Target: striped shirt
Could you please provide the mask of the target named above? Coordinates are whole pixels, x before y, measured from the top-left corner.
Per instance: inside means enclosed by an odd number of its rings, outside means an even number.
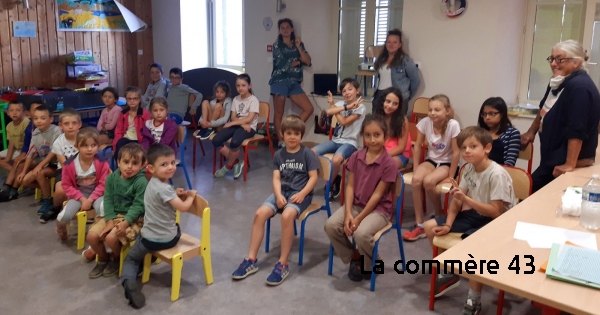
[[[495,161],[499,164],[514,166],[518,157],[521,143],[519,130],[513,127],[509,127],[498,139],[493,141],[500,141],[502,145],[503,151],[503,161]],[[490,153],[490,156],[499,156],[499,154],[494,154]],[[494,150],[494,144],[491,149]]]

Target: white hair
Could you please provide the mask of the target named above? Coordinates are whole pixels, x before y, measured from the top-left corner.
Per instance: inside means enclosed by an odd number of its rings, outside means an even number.
[[[587,72],[588,70],[588,62],[587,64],[588,56],[586,55],[587,51],[583,48],[582,44],[577,41],[573,40],[568,40],[557,43],[552,49],[557,49],[565,52],[567,56],[573,58],[577,59],[581,61],[581,65],[580,69],[582,69]]]

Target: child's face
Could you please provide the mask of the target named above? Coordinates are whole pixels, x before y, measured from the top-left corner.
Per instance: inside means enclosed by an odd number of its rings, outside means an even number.
[[[217,87],[215,90],[215,96],[218,101],[222,101],[226,98],[226,94],[224,90],[220,87]]]
[[[87,159],[91,159],[97,154],[98,148],[98,142],[92,138],[89,138],[85,140],[85,142],[81,145],[76,145],[76,147],[79,151],[80,156],[81,156]]]
[[[120,171],[122,179],[128,179],[133,177],[139,173],[143,166],[141,154],[137,156],[131,156],[127,154],[123,154],[123,156],[118,161],[118,167]]]
[[[47,130],[53,122],[53,118],[51,117],[50,116],[48,111],[43,110],[41,111],[36,110],[33,112],[33,116],[32,118],[34,126],[42,131],[43,131]]]
[[[139,106],[141,101],[140,96],[138,93],[134,92],[130,92],[126,94],[126,102],[128,106],[132,109],[136,110]]]
[[[236,82],[236,88],[238,93],[242,95],[246,95],[249,91],[251,89],[252,85],[247,82],[246,80],[242,79],[237,79]]]
[[[181,75],[176,74],[172,73],[170,73],[169,78],[171,82],[172,85],[177,85],[181,84],[183,79]]]
[[[363,137],[367,147],[370,149],[380,150],[383,146],[385,141],[385,135],[383,130],[379,124],[375,122],[371,122],[363,128]]]
[[[108,107],[109,106],[114,106],[117,100],[114,94],[108,91],[107,90],[102,96],[103,103]]]
[[[485,148],[473,135],[464,141],[460,148],[461,155],[464,160],[468,163],[475,164],[479,163],[490,153],[491,149],[491,144],[488,144]]]
[[[168,111],[167,110],[167,109],[159,104],[156,104],[152,106],[151,110],[152,118],[157,122],[162,122],[166,120]]]
[[[33,113],[37,107],[38,109],[38,107],[42,105],[38,103],[32,103],[30,106],[29,112],[28,110],[26,113],[27,117],[29,117],[31,118]]]
[[[355,101],[357,97],[360,93],[360,90],[354,87],[355,86],[351,83],[347,83],[341,91],[344,98],[347,102],[351,102]]]
[[[386,95],[383,106],[384,111],[385,115],[390,115],[397,111],[398,109],[400,104],[400,100],[394,93],[390,93]]]
[[[80,120],[76,117],[70,116],[65,116],[59,124],[60,129],[64,132],[66,136],[73,137],[76,135],[82,124]]]
[[[162,75],[161,71],[157,68],[156,67],[152,67],[150,70],[150,76],[152,81],[155,82],[156,82],[160,80]]]
[[[151,172],[154,177],[156,177],[162,181],[167,181],[173,177],[177,167],[176,164],[175,155],[170,155],[168,156],[158,157],[154,164],[148,166],[148,170]]]
[[[499,111],[497,110],[492,106],[484,106],[483,110],[481,114],[482,117],[485,123],[490,129],[495,127],[499,124],[502,117]]]
[[[22,106],[18,105],[14,104],[16,105],[9,105],[8,110],[8,115],[11,119],[13,121],[20,121],[23,119],[24,115],[24,111]]]
[[[295,130],[289,129],[288,129],[283,132],[283,140],[287,148],[294,150],[293,149],[297,148],[298,144],[299,146],[302,139],[302,136],[300,132]]]
[[[449,110],[446,109],[443,103],[439,100],[434,100],[429,102],[428,113],[428,117],[434,122],[443,122],[449,114]]]

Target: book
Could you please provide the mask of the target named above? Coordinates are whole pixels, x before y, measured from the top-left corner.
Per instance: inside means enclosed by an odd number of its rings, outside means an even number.
[[[546,272],[547,277],[576,284],[600,289],[600,283],[596,283],[592,275],[600,273],[600,264],[593,262],[600,257],[600,252],[592,250],[575,247],[568,245],[555,243],[552,246]]]

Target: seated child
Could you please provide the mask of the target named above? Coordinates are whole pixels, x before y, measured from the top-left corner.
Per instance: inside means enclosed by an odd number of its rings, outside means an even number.
[[[174,120],[168,118],[168,111],[169,107],[166,98],[162,97],[156,97],[151,100],[149,109],[151,114],[152,119],[146,121],[142,129],[142,145],[144,150],[148,150],[151,144],[158,143],[164,144],[170,147],[176,153],[176,145],[178,126]]]
[[[32,134],[35,129],[35,127],[31,118],[31,113],[39,106],[44,105],[44,102],[34,100],[31,103],[28,110],[25,111],[25,116],[30,120],[25,130],[24,140],[20,155],[13,159],[13,167],[17,168],[19,164],[24,163],[31,143]]]
[[[168,88],[170,83],[164,78],[162,77],[163,73],[163,69],[161,65],[157,63],[154,63],[149,66],[150,72],[151,82],[149,83],[145,93],[142,97],[142,107],[149,110],[149,107],[151,99],[158,96],[165,97],[168,93]]]
[[[294,220],[312,203],[313,191],[318,179],[319,161],[310,149],[300,144],[305,131],[305,124],[298,115],[289,115],[282,120],[281,131],[286,146],[275,153],[273,161],[273,192],[255,213],[248,255],[234,272],[232,276],[233,279],[242,279],[258,271],[257,254],[263,239],[265,222],[280,212],[282,230],[280,258],[265,282],[269,285],[279,285],[285,280],[289,273],[288,260],[294,237]]]
[[[388,136],[384,145],[388,154],[393,157],[398,169],[406,167],[412,155],[412,140],[409,133],[408,124],[408,120],[405,115],[402,106],[403,105],[401,90],[391,87],[380,92],[381,96],[375,101],[377,110],[377,114],[383,115],[388,125],[390,134]]]
[[[102,90],[102,98],[103,102],[106,106],[106,108],[102,110],[99,120],[97,124],[97,129],[100,133],[101,150],[108,146],[111,146],[114,138],[114,133],[118,120],[121,115],[121,108],[116,104],[119,98],[118,91],[113,87],[107,87]]]
[[[513,127],[508,116],[508,110],[505,101],[500,97],[492,97],[485,100],[481,107],[478,122],[478,126],[491,132],[493,141],[492,144],[492,149],[489,154],[489,158],[499,164],[513,166],[515,165],[519,154],[521,142],[519,130]]]
[[[110,173],[110,167],[107,161],[99,159],[97,155],[99,144],[99,133],[94,127],[87,127],[80,130],[76,136],[75,147],[80,151],[65,162],[62,173],[63,177],[62,186],[68,199],[67,203],[57,216],[57,224],[56,231],[62,241],[68,238],[67,225],[75,216],[80,211],[88,211],[88,218],[103,217],[103,209],[102,209],[106,179]]]
[[[142,143],[142,129],[146,121],[150,119],[150,115],[148,111],[140,106],[141,102],[141,91],[136,87],[128,87],[125,94],[127,105],[122,111],[118,119],[113,141],[113,148],[114,156],[118,156],[119,149],[129,143]]]
[[[389,133],[386,121],[380,114],[369,114],[364,119],[360,132],[363,136],[366,144],[365,148],[354,153],[350,158],[347,166],[348,170],[345,205],[338,209],[326,222],[325,231],[329,238],[336,254],[340,257],[345,264],[350,264],[348,275],[350,280],[359,282],[365,279],[370,279],[371,275],[363,275],[361,268],[361,256],[364,256],[364,266],[371,269],[373,257],[374,235],[386,225],[391,220],[393,199],[392,188],[397,178],[397,168],[393,158],[384,149],[385,138]],[[347,237],[353,237],[356,245],[351,242]]]
[[[40,218],[40,223],[46,223],[56,218],[60,211],[66,198],[66,196],[62,186],[62,168],[67,160],[78,153],[78,151],[75,145],[77,134],[82,125],[81,118],[77,111],[71,108],[65,108],[59,116],[59,127],[63,132],[54,142],[52,146],[52,151],[56,156],[58,162],[55,174],[55,192],[53,198],[53,208],[45,212]]]
[[[505,171],[503,167],[488,158],[492,145],[492,138],[490,133],[482,128],[473,126],[466,128],[456,137],[462,158],[468,163],[464,168],[458,185],[453,179],[453,187],[450,192],[453,198],[446,215],[436,217],[425,222],[425,232],[433,247],[433,236],[441,236],[453,232],[463,233],[462,238],[465,238],[505,212],[516,204],[516,200],[510,175]],[[463,314],[478,314],[481,309],[481,296],[482,284],[470,280],[470,288],[464,308]],[[440,296],[459,285],[459,276],[443,273],[436,282],[435,297]]]
[[[334,104],[332,93],[329,92],[328,99],[329,107],[326,111],[329,116],[335,116],[340,126],[339,131],[336,127],[337,132],[334,136],[333,140],[319,144],[312,149],[317,155],[323,155],[329,153],[335,153],[332,159],[333,165],[333,173],[335,177],[330,192],[329,198],[332,200],[340,194],[341,188],[341,178],[338,174],[342,163],[352,155],[357,150],[358,144],[357,144],[359,133],[366,109],[362,102],[362,97],[359,97],[360,93],[360,83],[354,79],[346,78],[339,84],[339,89],[345,99]]]
[[[92,249],[98,255],[98,261],[88,276],[93,279],[103,276],[110,277],[118,273],[121,247],[123,242],[130,241],[126,239],[128,228],[135,232],[139,233],[139,220],[144,214],[144,194],[147,183],[145,176],[144,164],[146,163],[146,155],[140,144],[130,143],[121,148],[117,159],[118,169],[107,177],[105,184],[104,201],[104,218],[97,220],[91,227],[86,238]],[[110,257],[106,250],[105,245],[111,248],[112,252]]]
[[[25,131],[30,122],[29,118],[25,117],[25,111],[22,103],[18,101],[12,101],[8,103],[7,114],[12,120],[6,127],[6,135],[8,142],[8,148],[0,152],[0,167],[8,171],[10,171],[13,167],[13,160],[17,158],[21,153],[22,148],[24,144]]]
[[[218,81],[214,87],[215,98],[209,102],[205,99],[202,103],[202,115],[198,122],[198,126],[201,128],[197,137],[203,140],[207,139],[216,131],[221,130],[223,125],[227,123],[230,117],[231,111],[231,104],[232,100],[229,96],[230,92],[230,85],[225,81]]]
[[[183,120],[191,121],[191,119],[185,119],[189,109],[189,115],[195,115],[198,107],[201,103],[203,98],[202,94],[186,85],[182,84],[183,78],[183,71],[179,68],[171,68],[169,76],[171,83],[168,94],[167,99],[171,107],[171,113],[176,114]],[[189,105],[191,95],[195,96],[193,103]]]
[[[251,138],[255,135],[257,127],[260,103],[257,97],[253,95],[250,76],[246,74],[240,74],[236,80],[236,87],[239,95],[235,97],[232,104],[231,121],[225,124],[222,130],[219,131],[212,140],[214,148],[222,147],[219,151],[227,160],[227,164],[215,172],[214,177],[224,177],[229,171],[233,169],[233,176],[235,180],[243,173],[244,161],[239,161],[238,158],[240,152],[240,148],[244,140]],[[230,138],[232,140],[227,143]]]
[[[121,281],[126,297],[129,301],[131,306],[138,309],[144,306],[145,298],[136,280],[139,269],[145,257],[149,252],[167,249],[176,246],[181,234],[179,226],[176,222],[176,210],[186,212],[191,208],[197,193],[194,189],[185,191],[181,188],[175,189],[169,183],[176,169],[175,152],[168,146],[161,144],[153,144],[148,151],[148,171],[153,175],[148,183],[144,197],[145,209],[144,224],[140,234],[124,260]]]

